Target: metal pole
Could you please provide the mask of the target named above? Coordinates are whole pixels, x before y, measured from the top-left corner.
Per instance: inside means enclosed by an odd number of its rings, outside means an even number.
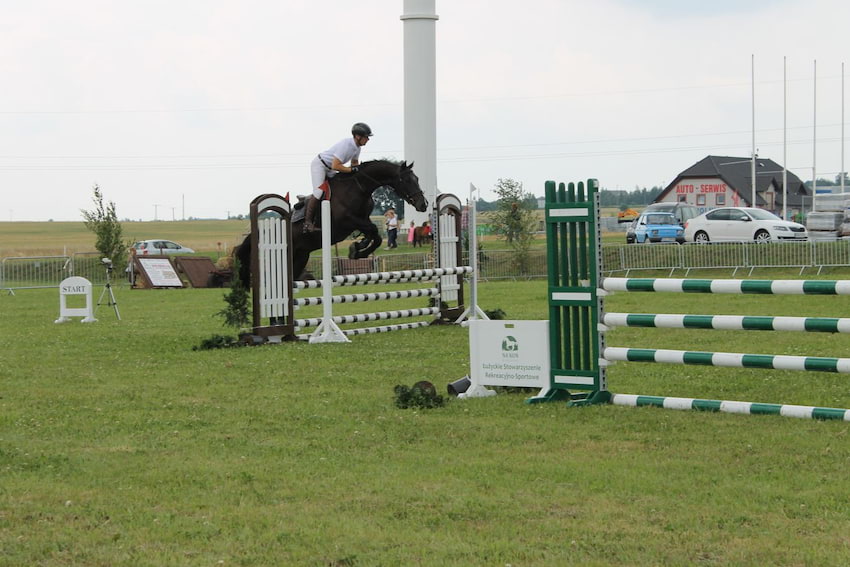
[[[783,56],[783,61],[783,211],[782,218],[788,221],[787,210],[787,125],[787,56]]]
[[[751,164],[751,177],[752,193],[751,206],[756,208],[756,159],[755,136],[755,93],[754,70],[754,53],[751,56],[751,75],[752,119],[752,133]]]
[[[817,113],[816,109],[817,103],[817,69],[816,60],[814,60],[814,66],[813,81],[814,85],[813,102],[813,164],[812,169],[813,169],[812,192],[812,211],[816,211],[817,176],[816,175],[816,119]]]
[[[476,204],[476,200],[474,194],[477,188],[470,182],[468,205],[469,209],[468,216],[469,252],[469,262],[473,269],[472,276],[470,294],[470,304],[454,323],[460,323],[465,321],[480,320],[489,320],[489,318],[480,308],[477,303],[478,269],[479,271],[478,258]]]
[[[844,60],[841,63],[841,194],[844,195]]]
[[[844,182],[845,177],[844,156],[845,152],[844,127],[845,116],[844,111],[844,62],[841,63],[841,86],[842,84],[841,93],[841,166],[840,179],[841,192],[843,195],[845,191]]]

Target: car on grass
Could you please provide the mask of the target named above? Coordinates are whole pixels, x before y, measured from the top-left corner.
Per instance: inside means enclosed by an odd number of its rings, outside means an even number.
[[[135,242],[132,247],[135,251],[135,255],[159,255],[182,254],[194,254],[194,250],[169,240],[153,239]]]
[[[628,243],[643,243],[668,241],[680,243],[684,243],[684,230],[678,223],[674,215],[669,212],[647,212],[645,211],[634,221],[627,231],[626,239]]]
[[[801,224],[784,220],[770,212],[759,208],[737,207],[724,207],[711,210],[688,221],[685,230],[685,239],[690,242],[705,243],[713,241],[751,241],[760,242],[783,241],[806,241],[808,237],[806,228]]]

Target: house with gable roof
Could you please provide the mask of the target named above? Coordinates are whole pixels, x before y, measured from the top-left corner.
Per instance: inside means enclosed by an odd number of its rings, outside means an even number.
[[[772,160],[756,157],[756,203],[752,205],[752,159],[744,157],[720,156],[708,156],[680,173],[660,194],[654,202],[686,202],[697,207],[700,213],[719,207],[727,206],[746,207],[755,206],[781,215],[786,197],[788,216],[803,209],[804,197],[810,197],[811,191],[794,173],[787,172],[787,195],[783,190],[783,167]]]

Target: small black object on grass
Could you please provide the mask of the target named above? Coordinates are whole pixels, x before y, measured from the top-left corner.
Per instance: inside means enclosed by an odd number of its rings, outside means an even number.
[[[404,385],[397,385],[394,387],[395,399],[395,405],[399,408],[403,409],[414,408],[421,408],[425,409],[432,408],[441,407],[445,405],[445,398],[437,393],[436,389],[433,384],[427,381],[416,382],[411,388]]]

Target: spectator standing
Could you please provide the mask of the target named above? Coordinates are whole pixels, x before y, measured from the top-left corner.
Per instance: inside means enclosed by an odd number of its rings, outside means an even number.
[[[388,239],[386,250],[397,248],[398,219],[393,208],[389,208],[385,213]]]

